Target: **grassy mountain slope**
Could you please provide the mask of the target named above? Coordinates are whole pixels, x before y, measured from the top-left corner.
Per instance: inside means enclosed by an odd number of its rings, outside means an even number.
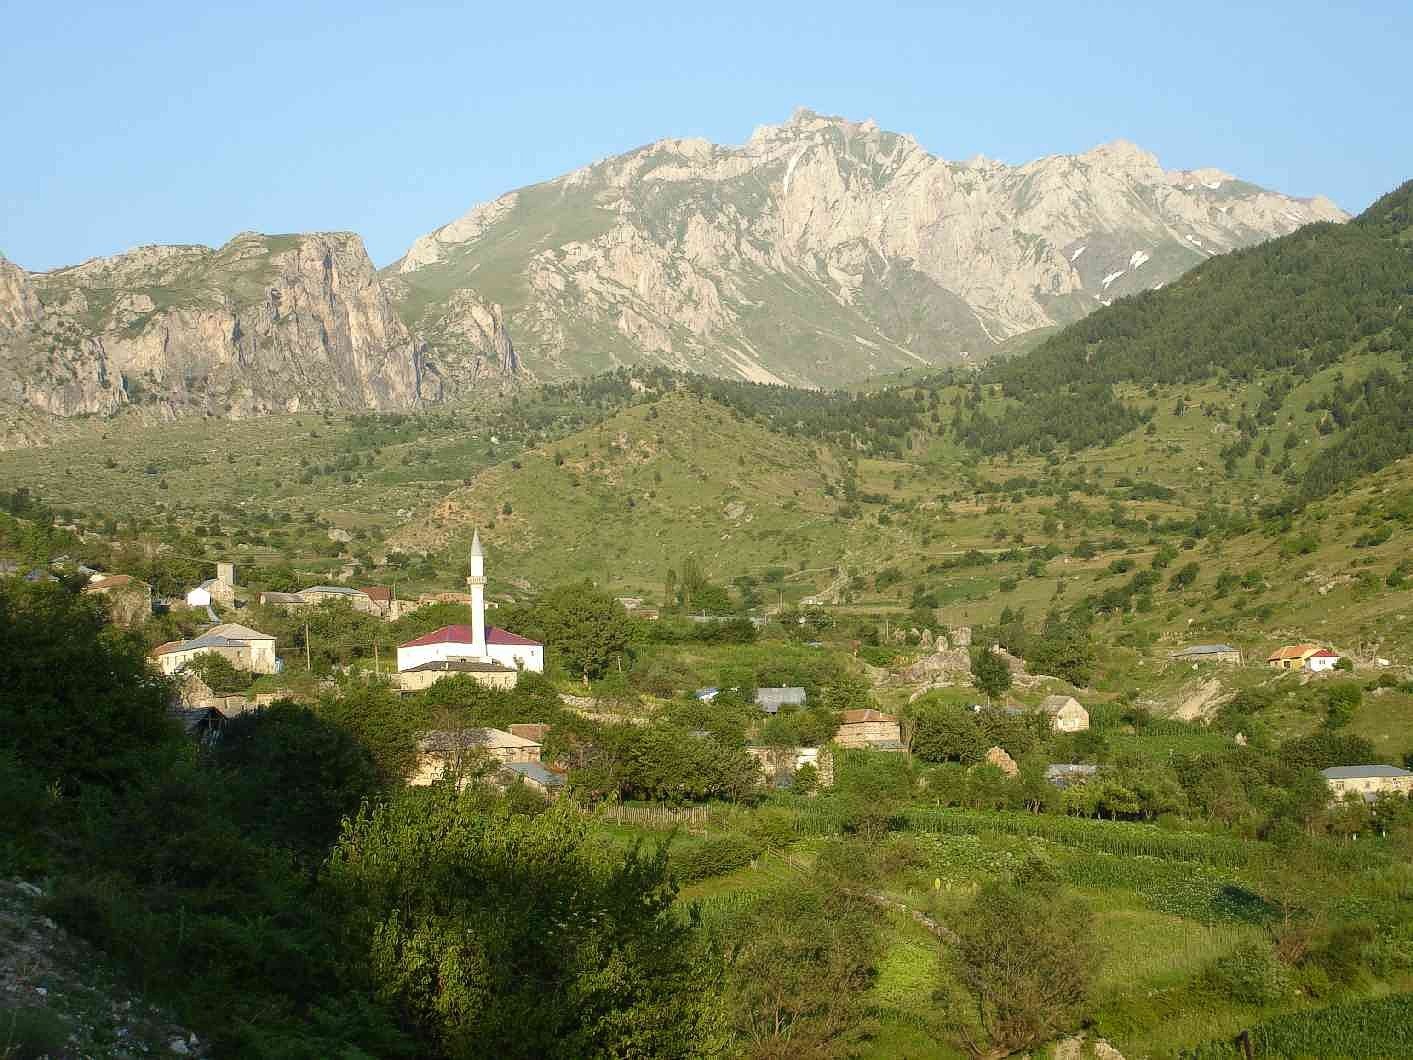
[[[772,566],[833,568],[847,547],[851,527],[835,519],[835,504],[821,492],[828,481],[841,475],[836,454],[744,420],[724,405],[686,393],[673,393],[651,403],[626,408],[592,428],[525,452],[516,461],[491,468],[410,522],[391,540],[394,547],[463,554],[473,528],[479,526],[500,571],[539,586],[589,575],[604,583],[652,592],[660,589],[665,570],[693,553],[713,577],[724,578]]]

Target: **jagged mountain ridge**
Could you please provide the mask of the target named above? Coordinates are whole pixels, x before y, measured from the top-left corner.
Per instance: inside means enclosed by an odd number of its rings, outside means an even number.
[[[634,362],[796,385],[829,385],[925,363],[984,357],[999,342],[1035,328],[1071,322],[1120,296],[1162,285],[1207,257],[1292,231],[1310,221],[1347,219],[1328,199],[1299,200],[1259,188],[1216,170],[1164,171],[1152,155],[1122,141],[1079,155],[1053,155],[1015,168],[982,158],[953,163],[930,155],[909,136],[801,109],[784,125],[761,127],[742,147],[718,146],[703,140],[664,140],[501,197],[419,239],[388,271],[406,284],[399,310],[434,343],[460,326],[455,294],[468,286],[501,305],[528,367],[542,378],[577,375]]]
[[[240,417],[315,408],[406,409],[517,371],[518,364],[496,307],[483,304],[470,292],[459,293],[457,303],[476,329],[467,328],[455,358],[431,358],[417,335],[402,322],[359,237],[346,232],[272,236],[242,233],[217,250],[202,246],[150,246],[51,272],[30,274],[0,257],[0,403],[34,409],[57,416],[106,415],[133,408],[164,419],[195,414]]]

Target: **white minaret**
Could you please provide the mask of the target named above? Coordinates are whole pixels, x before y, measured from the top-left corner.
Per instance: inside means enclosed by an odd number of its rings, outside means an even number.
[[[470,575],[467,579],[471,600],[472,636],[472,654],[478,658],[487,658],[485,626],[484,586],[484,554],[479,538],[479,534],[477,530],[473,535],[470,556]]]

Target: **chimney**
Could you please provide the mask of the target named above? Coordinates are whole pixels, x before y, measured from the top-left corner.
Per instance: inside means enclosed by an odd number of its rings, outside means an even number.
[[[217,580],[227,585],[234,586],[235,582],[234,564],[230,562],[219,562],[216,564],[217,570]]]

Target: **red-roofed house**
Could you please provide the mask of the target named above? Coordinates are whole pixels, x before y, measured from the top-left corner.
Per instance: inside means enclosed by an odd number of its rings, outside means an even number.
[[[856,709],[844,711],[833,741],[841,747],[866,748],[893,751],[903,751],[900,724],[896,717],[871,709]]]
[[[143,624],[152,615],[152,590],[149,584],[126,574],[95,575],[83,591],[87,593],[104,596],[109,602],[109,612],[113,622],[117,625],[128,628],[135,628]]]
[[[1322,672],[1333,670],[1340,658],[1338,654],[1326,648],[1322,648],[1307,657],[1304,664],[1306,669],[1312,672]]]

